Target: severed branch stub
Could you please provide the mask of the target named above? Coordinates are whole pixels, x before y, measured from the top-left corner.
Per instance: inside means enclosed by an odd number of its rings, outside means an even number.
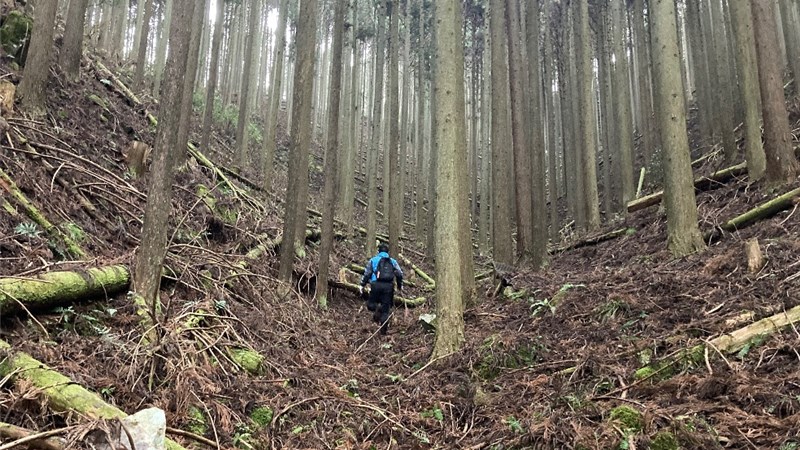
[[[492,264],[494,272],[495,278],[499,283],[493,292],[492,297],[498,297],[503,291],[505,287],[512,286],[511,280],[515,277],[518,271],[517,268],[510,265],[493,261]]]

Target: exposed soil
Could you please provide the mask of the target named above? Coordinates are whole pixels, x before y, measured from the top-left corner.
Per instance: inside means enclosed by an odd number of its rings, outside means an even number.
[[[250,248],[280,234],[282,208],[272,198],[253,204],[221,184],[212,172],[191,160],[177,176],[170,230],[174,237],[167,264],[181,275],[161,292],[165,308],[160,347],[153,357],[139,344],[142,337],[134,307],[124,295],[36,314],[2,318],[0,337],[131,413],[150,405],[165,409],[171,427],[198,430],[191,406],[206,417],[207,428],[197,431],[228,449],[247,441],[256,448],[586,448],[646,448],[667,430],[687,449],[797,449],[800,445],[800,334],[793,327],[725,358],[711,351],[704,365],[685,367],[668,380],[635,382],[632,374],[649,359],[656,360],[800,303],[800,213],[790,210],[715,241],[702,253],[682,259],[673,259],[666,248],[666,218],[657,206],[640,211],[607,229],[628,227],[636,231],[611,241],[555,255],[546,271],[536,273],[520,269],[512,276],[513,291],[528,290],[518,298],[491,298],[492,280],[478,283],[478,302],[466,310],[466,346],[462,352],[427,366],[434,336],[417,323],[418,315],[435,310],[433,299],[417,310],[395,309],[389,336],[380,337],[359,297],[334,288],[327,312],[319,309],[311,295],[316,276],[316,247],[295,264],[298,293],[280,298],[275,279],[278,258],[272,251],[250,262],[247,270],[233,267]],[[24,210],[15,218],[0,208],[0,276],[29,276],[43,271],[131,262],[137,246],[147,181],[130,179],[124,160],[128,145],[134,138],[152,143],[154,132],[141,113],[95,74],[92,64],[85,60],[82,80],[74,85],[52,78],[46,122],[9,117],[11,143],[3,139],[0,165],[50,221],[72,232],[93,260],[65,263],[57,245],[41,231],[23,228]],[[697,196],[701,229],[708,230],[778,194],[742,179]],[[0,420],[35,429],[49,429],[78,421],[77,417],[52,413],[30,385],[6,382],[0,389]],[[263,375],[249,376],[227,358],[228,348],[251,347],[265,356]],[[362,262],[359,236],[339,241],[329,277],[349,262]],[[748,274],[743,242],[756,236],[769,262],[759,273]],[[220,128],[210,158],[222,165],[229,164],[231,141]],[[611,412],[622,404],[643,413],[640,431]],[[273,410],[272,424],[259,428],[248,416],[261,405]],[[423,247],[406,243],[405,253],[432,275]],[[200,183],[212,190],[216,213],[211,211],[197,194]],[[92,218],[76,199],[80,193],[98,209]],[[312,176],[312,205],[318,201],[321,175]],[[185,327],[186,319],[201,312],[209,315],[195,327]],[[430,292],[411,286],[406,296],[432,296]],[[285,172],[275,180],[281,198]],[[93,93],[106,103],[102,107],[88,98]],[[555,308],[548,301],[566,290]],[[746,311],[754,318],[733,322]],[[244,173],[258,184],[260,173]],[[407,267],[410,281],[422,284]],[[285,137],[279,147],[285,160]]]

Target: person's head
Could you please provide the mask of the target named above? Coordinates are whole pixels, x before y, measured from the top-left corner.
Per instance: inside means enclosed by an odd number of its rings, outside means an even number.
[[[378,251],[387,253],[389,252],[389,248],[388,244],[384,243],[380,243],[378,247]]]

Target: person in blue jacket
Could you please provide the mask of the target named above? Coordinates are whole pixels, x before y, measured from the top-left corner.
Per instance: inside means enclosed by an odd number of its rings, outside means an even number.
[[[389,256],[389,246],[385,243],[381,243],[378,248],[378,254],[369,260],[365,267],[359,290],[363,294],[364,287],[369,283],[371,287],[367,306],[368,310],[373,312],[373,320],[381,326],[380,330],[381,334],[386,335],[388,331],[388,322],[393,304],[394,290],[394,282],[397,281],[397,290],[402,292],[403,282],[403,273],[397,261]]]

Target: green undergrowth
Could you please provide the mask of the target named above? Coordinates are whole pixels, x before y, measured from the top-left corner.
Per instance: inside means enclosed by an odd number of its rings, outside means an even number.
[[[498,377],[504,369],[516,369],[529,366],[537,362],[540,358],[540,353],[545,350],[542,344],[536,341],[524,341],[512,343],[507,343],[498,335],[493,335],[486,338],[479,349],[480,359],[471,368],[481,380],[490,381]]]

